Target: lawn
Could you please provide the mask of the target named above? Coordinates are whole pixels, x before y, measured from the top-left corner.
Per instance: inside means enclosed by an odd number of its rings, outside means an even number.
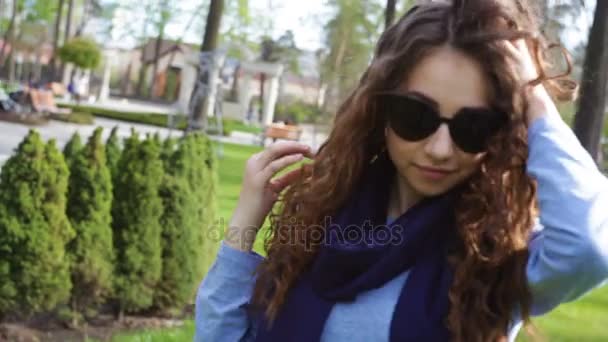
[[[552,313],[536,320],[535,323],[547,341],[608,341],[608,286],[592,293],[575,303],[563,305]],[[224,157],[219,162],[219,215],[226,223],[229,219],[237,201],[245,162],[250,155],[260,150],[260,147],[250,147],[228,144],[224,144]],[[147,331],[116,336],[112,342],[165,342],[192,341],[194,333],[194,325],[192,321],[187,321],[183,328],[152,331]],[[215,255],[210,248],[210,254],[207,261],[210,265]],[[522,337],[519,341],[528,341]],[[214,247],[218,244],[214,242]]]

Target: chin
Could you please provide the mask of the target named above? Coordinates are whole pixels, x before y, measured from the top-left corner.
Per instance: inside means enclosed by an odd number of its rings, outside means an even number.
[[[441,195],[447,192],[455,186],[451,180],[447,179],[440,181],[435,182],[424,179],[420,179],[414,175],[410,175],[407,178],[408,182],[413,190],[423,197],[432,197]]]
[[[452,188],[438,185],[430,185],[420,184],[416,184],[412,186],[421,196],[426,197],[431,197],[438,196],[447,192]]]

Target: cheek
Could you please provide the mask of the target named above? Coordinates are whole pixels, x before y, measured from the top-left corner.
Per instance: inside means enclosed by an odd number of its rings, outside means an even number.
[[[395,164],[399,165],[412,159],[417,150],[421,148],[419,142],[412,142],[406,141],[396,136],[392,130],[388,129],[385,141],[387,149],[391,158]]]
[[[461,171],[461,174],[463,178],[470,176],[477,171],[481,164],[486,153],[473,154],[462,153],[458,155],[459,163]]]

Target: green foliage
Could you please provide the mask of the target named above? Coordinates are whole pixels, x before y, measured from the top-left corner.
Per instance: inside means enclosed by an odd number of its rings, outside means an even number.
[[[91,125],[94,124],[94,118],[92,114],[84,112],[73,112],[69,114],[50,114],[50,117],[54,120],[71,123],[87,125]]]
[[[74,132],[72,136],[68,142],[65,146],[63,152],[64,157],[69,169],[71,169],[71,166],[79,153],[83,147],[82,143],[81,138],[78,132]]]
[[[118,137],[118,128],[116,125],[112,130],[107,140],[106,145],[106,154],[107,164],[109,169],[112,176],[114,176],[116,173],[117,166],[122,152],[120,144]]]
[[[203,205],[194,201],[193,192],[186,180],[183,170],[186,164],[193,162],[185,156],[183,143],[178,145],[176,149],[174,140],[167,140],[163,147],[163,163],[166,170],[160,191],[160,195],[163,201],[163,214],[160,220],[162,228],[162,275],[155,294],[155,306],[164,311],[172,309],[181,309],[190,300],[193,289],[196,285],[195,272],[193,265],[197,262],[196,257],[197,239],[193,234],[198,223],[195,216],[197,205]]]
[[[71,274],[74,287],[72,291],[72,309],[77,312],[83,312],[89,305],[99,303],[110,293],[112,286],[113,260],[114,258],[111,221],[112,187],[110,172],[106,163],[106,157],[104,145],[102,141],[102,128],[97,128],[89,139],[85,147],[78,152],[71,165],[68,198],[67,214],[76,232],[76,237],[68,244],[68,253],[71,258],[72,265]]]
[[[69,171],[62,155],[52,139],[45,145],[37,132],[31,131],[4,165],[0,180],[0,312],[21,312],[26,314],[50,310],[68,299],[71,287],[68,259],[65,255],[65,246],[74,236],[74,232],[66,215],[66,195],[68,184]]]
[[[159,195],[159,190],[163,176],[163,167],[160,158],[160,150],[156,143],[150,139],[139,141],[138,135],[134,131],[131,136],[125,140],[124,148],[114,178],[114,199],[112,208],[114,243],[116,254],[115,283],[116,296],[121,306],[121,310],[132,311],[144,310],[152,305],[154,291],[161,274],[161,227],[159,221],[162,211],[162,201]]]
[[[323,78],[329,85],[328,101],[333,112],[338,106],[356,86],[362,73],[366,70],[376,43],[384,26],[384,9],[381,3],[373,2],[355,2],[348,0],[329,0],[327,4],[334,10],[335,16],[325,25],[327,50],[327,55],[323,60],[321,73]]]
[[[165,170],[165,177],[160,191],[164,206],[164,211],[161,220],[162,228],[163,274],[155,296],[155,305],[162,310],[180,310],[192,300],[204,272],[205,234],[214,221],[217,210],[215,206],[216,198],[215,157],[209,141],[204,135],[192,133],[182,138],[177,144],[172,140],[165,140],[162,153]]]
[[[94,69],[101,63],[101,51],[96,42],[88,38],[76,37],[65,44],[59,49],[58,54],[62,61],[72,63],[78,67],[84,69]]]
[[[296,123],[313,123],[318,122],[323,119],[327,119],[331,117],[325,114],[321,109],[316,106],[299,101],[288,103],[278,103],[276,109],[275,120],[290,120]]]

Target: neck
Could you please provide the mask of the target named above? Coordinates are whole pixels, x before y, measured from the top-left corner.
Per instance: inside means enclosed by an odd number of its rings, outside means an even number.
[[[395,218],[400,216],[422,199],[422,196],[416,192],[406,180],[398,174],[396,174],[390,191],[390,195],[388,207],[388,216]]]

